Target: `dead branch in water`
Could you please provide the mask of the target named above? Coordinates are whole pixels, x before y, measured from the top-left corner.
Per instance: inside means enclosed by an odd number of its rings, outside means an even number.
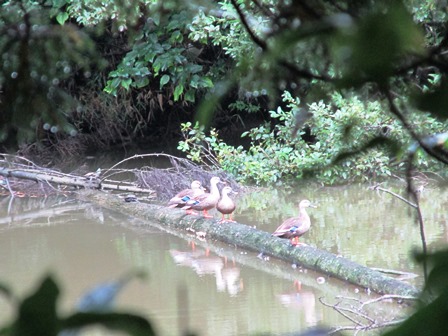
[[[394,301],[398,303],[402,303],[406,301],[414,301],[418,299],[413,296],[391,295],[385,295],[363,302],[356,298],[337,296],[337,302],[333,304],[324,301],[322,297],[318,299],[324,306],[329,307],[336,311],[350,322],[350,325],[334,327],[329,334],[335,334],[344,331],[354,331],[355,336],[359,333],[376,329],[380,329],[401,324],[404,319],[383,320],[379,320],[378,317],[371,317],[367,311],[365,310],[366,306],[386,301],[386,302],[390,302]]]
[[[145,166],[137,170],[133,171],[137,178],[139,185],[145,188],[150,188],[155,190],[160,200],[167,200],[181,190],[188,188],[193,180],[199,180],[203,186],[208,186],[211,177],[218,176],[225,181],[231,186],[233,190],[237,191],[241,188],[234,179],[225,172],[221,170],[210,170],[196,164],[190,160],[163,153],[152,153],[148,154],[139,154],[125,159],[117,163],[105,171],[103,175],[105,179],[114,175],[117,167],[132,160],[140,160],[150,157],[163,158],[167,159],[167,168],[161,168]]]
[[[149,188],[141,188],[134,182],[107,180],[102,180],[100,168],[96,173],[90,173],[83,176],[63,173],[55,169],[41,167],[29,160],[18,156],[14,156],[6,154],[1,154],[0,165],[0,187],[12,196],[42,196],[52,194],[59,192],[70,192],[80,188],[89,189],[106,189],[126,192],[154,194],[154,190]]]
[[[103,189],[134,193],[146,193],[152,196],[156,194],[160,200],[167,200],[182,189],[189,188],[193,180],[198,180],[207,187],[212,176],[218,176],[237,192],[240,188],[236,181],[223,171],[212,171],[200,166],[185,158],[179,158],[172,155],[161,153],[135,155],[120,161],[107,169],[84,175],[72,173],[67,174],[55,169],[44,168],[25,158],[0,153],[0,195],[3,188],[6,194],[21,196],[36,196],[52,194],[58,192],[69,192],[80,188],[91,189]],[[169,162],[165,165],[169,168],[161,168],[146,166],[136,169],[118,168],[122,165],[131,161],[145,159],[149,157],[164,158]]]

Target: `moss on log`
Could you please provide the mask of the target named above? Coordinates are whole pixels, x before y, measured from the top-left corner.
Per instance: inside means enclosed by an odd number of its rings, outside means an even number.
[[[95,203],[104,207],[113,209],[147,221],[149,226],[152,223],[172,229],[205,234],[206,239],[216,240],[242,248],[259,252],[324,273],[337,278],[368,289],[380,294],[390,294],[406,296],[417,296],[419,292],[415,287],[385,275],[379,272],[323,250],[310,246],[293,247],[288,240],[272,236],[271,234],[240,223],[229,223],[221,224],[215,219],[206,219],[199,216],[187,215],[181,210],[143,203],[127,203],[115,195],[97,191],[87,190],[80,193],[81,198]]]

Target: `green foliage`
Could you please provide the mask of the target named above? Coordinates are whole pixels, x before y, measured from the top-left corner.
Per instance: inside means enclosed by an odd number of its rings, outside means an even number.
[[[291,96],[290,92],[284,92],[283,99],[287,108],[283,110],[280,106],[269,114],[275,122],[274,128],[266,123],[243,133],[242,137],[250,138],[250,146],[246,149],[241,146],[233,147],[226,144],[219,139],[217,131],[213,129],[206,135],[203,128],[197,125],[193,127],[191,123],[183,124],[182,129],[185,140],[180,142],[178,149],[188,153],[189,158],[197,162],[211,162],[232,174],[241,182],[261,184],[269,184],[283,181],[300,179],[304,173],[313,172],[319,181],[330,184],[353,181],[365,181],[375,178],[386,178],[404,170],[404,163],[400,163],[400,153],[397,149],[408,147],[411,142],[410,136],[397,120],[384,113],[385,106],[378,101],[364,102],[355,95],[350,95],[346,98],[337,93],[332,95],[330,104],[326,104],[322,101],[310,104],[309,109],[312,118],[307,121],[313,140],[305,142],[304,130],[297,137],[292,131],[299,116],[304,112],[300,105],[300,100]],[[446,125],[425,114],[411,114],[410,121],[421,134],[432,134],[443,131]],[[417,167],[425,171],[442,169],[439,165],[422,153],[417,158]],[[391,164],[392,160],[397,161],[395,166]]]
[[[388,6],[387,11],[380,7],[374,10],[359,23],[340,30],[340,38],[336,40],[335,47],[337,51],[337,62],[342,66],[343,80],[347,86],[359,83],[363,83],[365,80],[374,81],[384,86],[395,70],[395,66],[402,56],[408,53],[418,54],[423,52],[423,39],[422,32],[413,21],[411,16],[402,4],[397,1]]]
[[[236,62],[235,65],[241,65],[247,58],[252,59],[255,55],[256,49],[240,22],[234,7],[231,5],[230,1],[223,1],[219,3],[219,8],[208,13],[201,11],[194,18],[192,22],[189,26],[190,31],[189,38],[194,41],[206,44],[209,40],[214,45],[221,46],[225,53]],[[252,22],[257,30],[268,25],[267,20],[260,16]]]
[[[154,19],[147,21],[143,29],[133,41],[133,46],[131,51],[127,53],[116,69],[111,72],[105,90],[108,93],[116,95],[120,87],[128,90],[132,88],[140,89],[156,82],[158,90],[163,90],[168,99],[172,98],[175,103],[181,99],[185,102],[194,102],[198,91],[209,89],[213,87],[213,81],[207,73],[207,69],[198,63],[197,55],[193,52],[194,47],[184,39],[188,33],[187,25],[190,19],[186,11],[182,11],[173,13],[160,22]]]
[[[80,25],[93,27],[96,26],[101,26],[108,21],[112,24],[114,31],[123,31],[132,27],[142,16],[141,8],[147,7],[149,9],[157,11],[158,0],[148,0],[130,1],[126,0],[116,1],[88,0],[57,0],[59,1],[61,8],[64,3],[67,10],[61,13],[61,17],[65,18],[64,22],[69,18],[75,19]]]
[[[58,132],[63,131],[74,134],[75,130],[67,121],[67,114],[77,106],[62,83],[77,74],[86,78],[91,76],[92,66],[100,66],[99,59],[95,57],[94,44],[88,35],[73,25],[61,25],[53,20],[62,21],[60,8],[66,1],[59,1],[51,2],[50,6],[34,1],[21,1],[11,0],[1,3],[0,8],[0,52],[2,56],[2,65],[0,72],[0,143],[7,140],[12,141],[26,142],[34,140],[41,134]]]

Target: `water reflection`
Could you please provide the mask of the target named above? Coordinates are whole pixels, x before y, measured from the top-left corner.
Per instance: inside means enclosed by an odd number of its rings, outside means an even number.
[[[196,248],[191,251],[170,250],[169,252],[177,265],[189,267],[195,271],[198,276],[213,275],[216,280],[216,287],[219,292],[226,292],[231,296],[237,296],[243,289],[243,279],[240,278],[240,266],[239,268],[234,260],[230,261],[225,257],[221,257],[212,253],[206,249]]]
[[[156,329],[162,334],[176,335],[179,331],[177,325],[179,311],[177,305],[176,290],[181,283],[188,290],[190,327],[200,335],[226,335],[297,332],[322,323],[331,327],[348,322],[328,308],[322,306],[316,299],[323,296],[329,300],[340,295],[350,297],[367,296],[362,290],[330,278],[322,285],[315,280],[321,275],[274,260],[265,261],[255,258],[257,254],[239,250],[225,244],[205,241],[192,250],[181,235],[176,236],[145,225],[137,220],[102,208],[64,198],[40,199],[0,199],[0,264],[2,268],[1,280],[10,285],[19,296],[25,295],[46,270],[53,270],[63,286],[62,308],[65,312],[73,307],[82,293],[93,285],[117,277],[133,268],[146,270],[150,280],[130,284],[118,298],[117,307],[131,309],[154,319]],[[306,198],[319,203],[319,208],[311,210],[312,228],[303,238],[304,242],[331,251],[368,266],[419,272],[419,266],[414,264],[409,256],[409,250],[419,246],[419,232],[408,209],[399,200],[369,191],[367,186],[348,186],[335,188],[310,187],[288,192],[281,190],[269,190],[253,192],[239,197],[236,218],[240,222],[255,226],[270,233],[286,218],[297,214],[297,201]],[[447,219],[445,210],[448,200],[446,190],[425,190],[422,196],[422,204],[430,249],[447,243]],[[0,325],[10,317],[12,308],[0,300]],[[399,314],[401,309],[391,305],[384,314]],[[294,287],[294,280],[301,281],[301,288]]]
[[[313,290],[306,287],[302,285],[300,281],[295,281],[292,287],[290,290],[276,295],[277,300],[284,306],[290,309],[295,309],[303,312],[306,324],[309,328],[317,325],[317,323],[321,318],[317,318],[316,305],[316,298]]]

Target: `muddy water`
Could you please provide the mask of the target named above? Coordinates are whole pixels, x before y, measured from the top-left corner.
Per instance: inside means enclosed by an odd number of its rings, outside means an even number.
[[[62,290],[59,306],[62,314],[71,312],[78,298],[87,289],[100,282],[116,278],[128,271],[136,268],[146,270],[150,276],[145,280],[134,280],[120,294],[117,305],[121,309],[129,309],[151,319],[160,335],[179,335],[182,330],[189,329],[201,335],[243,335],[259,333],[281,333],[302,331],[317,325],[335,326],[349,324],[341,315],[318,302],[321,296],[325,302],[334,302],[336,296],[368,298],[364,290],[329,279],[319,274],[274,260],[262,261],[253,254],[227,246],[219,246],[223,253],[217,254],[207,252],[204,246],[198,245],[193,249],[189,241],[146,226],[136,220],[114,212],[64,198],[45,199],[4,199],[0,200],[0,281],[9,285],[19,297],[25,296],[48,271],[54,275]],[[369,191],[365,185],[333,188],[304,188],[287,193],[281,190],[266,190],[239,195],[236,220],[270,232],[285,218],[296,213],[297,200],[307,198],[319,204],[318,209],[311,209],[312,228],[301,241],[344,256],[367,266],[420,273],[420,267],[408,256],[411,250],[420,246],[419,231],[408,208],[400,201],[388,195]],[[448,196],[444,190],[434,189],[424,191],[421,198],[427,232],[427,240],[431,249],[447,245],[447,216],[445,212]],[[383,304],[375,308],[373,314],[384,316],[398,315],[404,311],[400,306]],[[4,298],[0,296],[0,326],[13,315],[11,307]],[[97,330],[91,331],[87,334],[109,334]]]

